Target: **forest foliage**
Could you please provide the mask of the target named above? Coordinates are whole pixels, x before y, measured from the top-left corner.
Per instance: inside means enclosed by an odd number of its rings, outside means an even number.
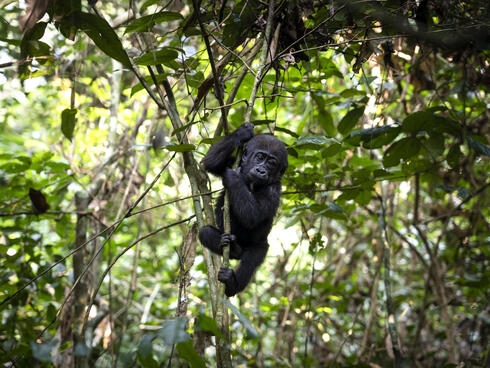
[[[190,1],[0,0],[0,361],[3,366],[108,367],[231,367],[486,367],[489,363],[490,127],[489,121],[490,51],[489,1],[385,0]],[[213,221],[212,208],[223,183],[206,175],[199,164],[210,145],[245,122],[253,122],[256,133],[272,134],[286,143],[290,162],[284,177],[281,204],[269,241],[270,253],[247,289],[231,299],[224,298],[215,274],[221,260],[205,251],[197,239],[198,228]]]

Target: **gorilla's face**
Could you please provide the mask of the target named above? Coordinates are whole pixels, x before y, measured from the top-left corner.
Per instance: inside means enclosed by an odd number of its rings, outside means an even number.
[[[248,142],[246,149],[242,157],[240,168],[241,173],[246,177],[249,183],[259,185],[265,185],[279,183],[288,165],[287,156],[287,152],[284,144],[274,137],[267,135],[257,135]]]

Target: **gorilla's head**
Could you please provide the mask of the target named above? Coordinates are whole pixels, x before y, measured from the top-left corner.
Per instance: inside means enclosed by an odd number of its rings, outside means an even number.
[[[259,185],[267,185],[280,183],[282,177],[288,166],[288,156],[286,148],[283,142],[272,136],[268,135],[257,135],[250,140],[247,144],[241,160],[240,171],[250,184]]]

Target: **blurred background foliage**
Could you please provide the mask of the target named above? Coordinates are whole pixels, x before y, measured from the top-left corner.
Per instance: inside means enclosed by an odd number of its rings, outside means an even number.
[[[243,123],[257,72],[264,67],[251,119],[257,133],[271,133],[288,144],[289,166],[284,179],[282,204],[269,240],[272,248],[250,287],[232,300],[230,350],[233,366],[272,367],[488,367],[490,202],[489,191],[489,14],[489,1],[390,0],[386,1],[162,1],[0,0],[0,360],[4,366],[78,366],[91,367],[226,366],[214,349],[222,335],[212,305],[214,299],[202,247],[196,240],[197,222],[202,218],[192,182],[202,174],[196,164],[222,132],[223,123],[232,130]],[[268,24],[272,29],[266,61],[260,63],[260,50]],[[198,191],[221,190],[221,182],[205,178]]]

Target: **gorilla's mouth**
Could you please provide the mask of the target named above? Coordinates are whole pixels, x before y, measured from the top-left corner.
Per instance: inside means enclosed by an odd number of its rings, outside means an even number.
[[[248,179],[251,184],[260,185],[264,185],[268,184],[268,175],[266,174],[261,174],[251,170],[248,175]]]

